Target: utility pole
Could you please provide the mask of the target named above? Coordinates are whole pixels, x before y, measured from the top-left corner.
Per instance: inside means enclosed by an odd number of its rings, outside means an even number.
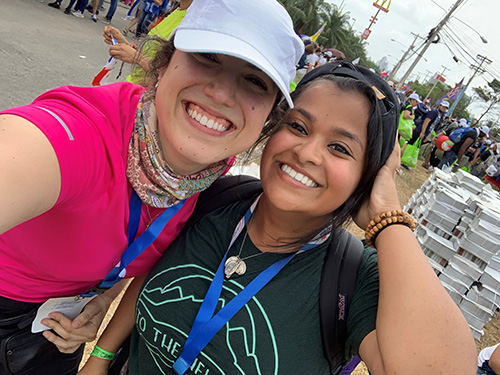
[[[427,40],[422,49],[422,50],[404,75],[399,84],[402,85],[416,66],[424,54],[432,43],[435,43],[440,40],[438,34],[442,28],[446,23],[449,19],[453,13],[465,0],[457,0],[448,13],[444,17],[439,24],[430,31]],[[436,37],[438,38],[436,42]]]
[[[387,81],[389,81],[393,80],[395,75],[401,67],[410,51],[412,51],[414,47],[416,40],[420,37],[418,34],[410,33],[415,36],[415,38],[409,48],[406,50],[401,58],[394,67],[391,72],[387,79]]]
[[[474,71],[472,75],[466,84],[461,90],[457,98],[454,102],[450,109],[448,110],[447,115],[451,117],[458,103],[463,96],[468,87],[471,83],[472,81],[478,73],[481,74],[485,72],[486,70],[482,68],[483,64],[485,63],[489,64],[493,61],[486,57],[478,54],[477,57],[479,61],[479,65],[475,65],[473,64],[469,67]]]
[[[430,97],[430,95],[434,89],[437,85],[437,84],[439,81],[437,78],[436,81],[429,92],[425,98],[426,99]],[[451,70],[447,68],[448,67],[442,66],[443,68],[443,72],[439,75],[443,77],[444,77],[444,74],[446,70]]]
[[[427,72],[425,77],[424,78],[423,83],[427,82],[428,81],[428,77],[432,74],[433,74],[433,72],[429,70],[426,69]]]

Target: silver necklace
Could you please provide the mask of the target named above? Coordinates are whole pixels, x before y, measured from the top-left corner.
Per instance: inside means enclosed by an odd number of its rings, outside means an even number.
[[[239,275],[243,275],[246,272],[247,268],[245,260],[264,254],[265,253],[261,252],[242,258],[240,256],[245,242],[249,231],[251,222],[252,223],[253,215],[247,227],[247,230],[244,237],[237,256],[232,256],[227,259],[224,266],[224,271],[225,275],[228,279],[235,273]]]

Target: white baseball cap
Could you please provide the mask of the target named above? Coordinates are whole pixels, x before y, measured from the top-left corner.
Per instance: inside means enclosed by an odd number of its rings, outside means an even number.
[[[417,102],[421,103],[421,100],[418,94],[414,92],[415,93],[410,94],[408,98],[408,99],[412,99],[417,100]]]
[[[468,124],[467,119],[463,118],[459,120],[459,126],[462,127],[468,127]]]
[[[270,77],[284,95],[289,105],[294,107],[289,92],[289,86],[296,73],[296,65],[304,52],[304,43],[294,31],[292,21],[285,8],[275,0],[194,0],[180,24],[172,33],[168,39],[174,38],[174,44],[177,49],[186,52],[201,52],[225,54],[245,60],[260,69]]]
[[[447,108],[451,107],[450,106],[450,105],[448,101],[442,101],[439,105],[443,106]]]
[[[486,135],[487,136],[489,136],[490,130],[491,129],[487,126],[485,125],[480,127],[479,126],[479,131]]]

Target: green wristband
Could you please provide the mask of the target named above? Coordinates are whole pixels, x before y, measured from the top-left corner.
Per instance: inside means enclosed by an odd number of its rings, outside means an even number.
[[[109,352],[103,349],[96,345],[95,345],[91,355],[94,356],[107,360],[113,360],[116,354],[114,353]]]

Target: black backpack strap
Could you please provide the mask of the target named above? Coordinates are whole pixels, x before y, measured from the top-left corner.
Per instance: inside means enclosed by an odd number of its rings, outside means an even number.
[[[351,234],[341,228],[333,233],[333,239],[325,257],[321,278],[320,293],[320,320],[324,354],[329,362],[332,375],[340,374],[345,363],[345,343],[347,339],[347,320],[348,308],[354,295],[357,273],[364,249],[363,243]]]
[[[216,209],[238,201],[250,198],[262,192],[260,180],[254,177],[243,175],[236,176],[225,176],[218,179],[207,189],[200,193],[196,206],[193,213],[185,224],[184,228],[188,228],[201,219],[202,217]]]

